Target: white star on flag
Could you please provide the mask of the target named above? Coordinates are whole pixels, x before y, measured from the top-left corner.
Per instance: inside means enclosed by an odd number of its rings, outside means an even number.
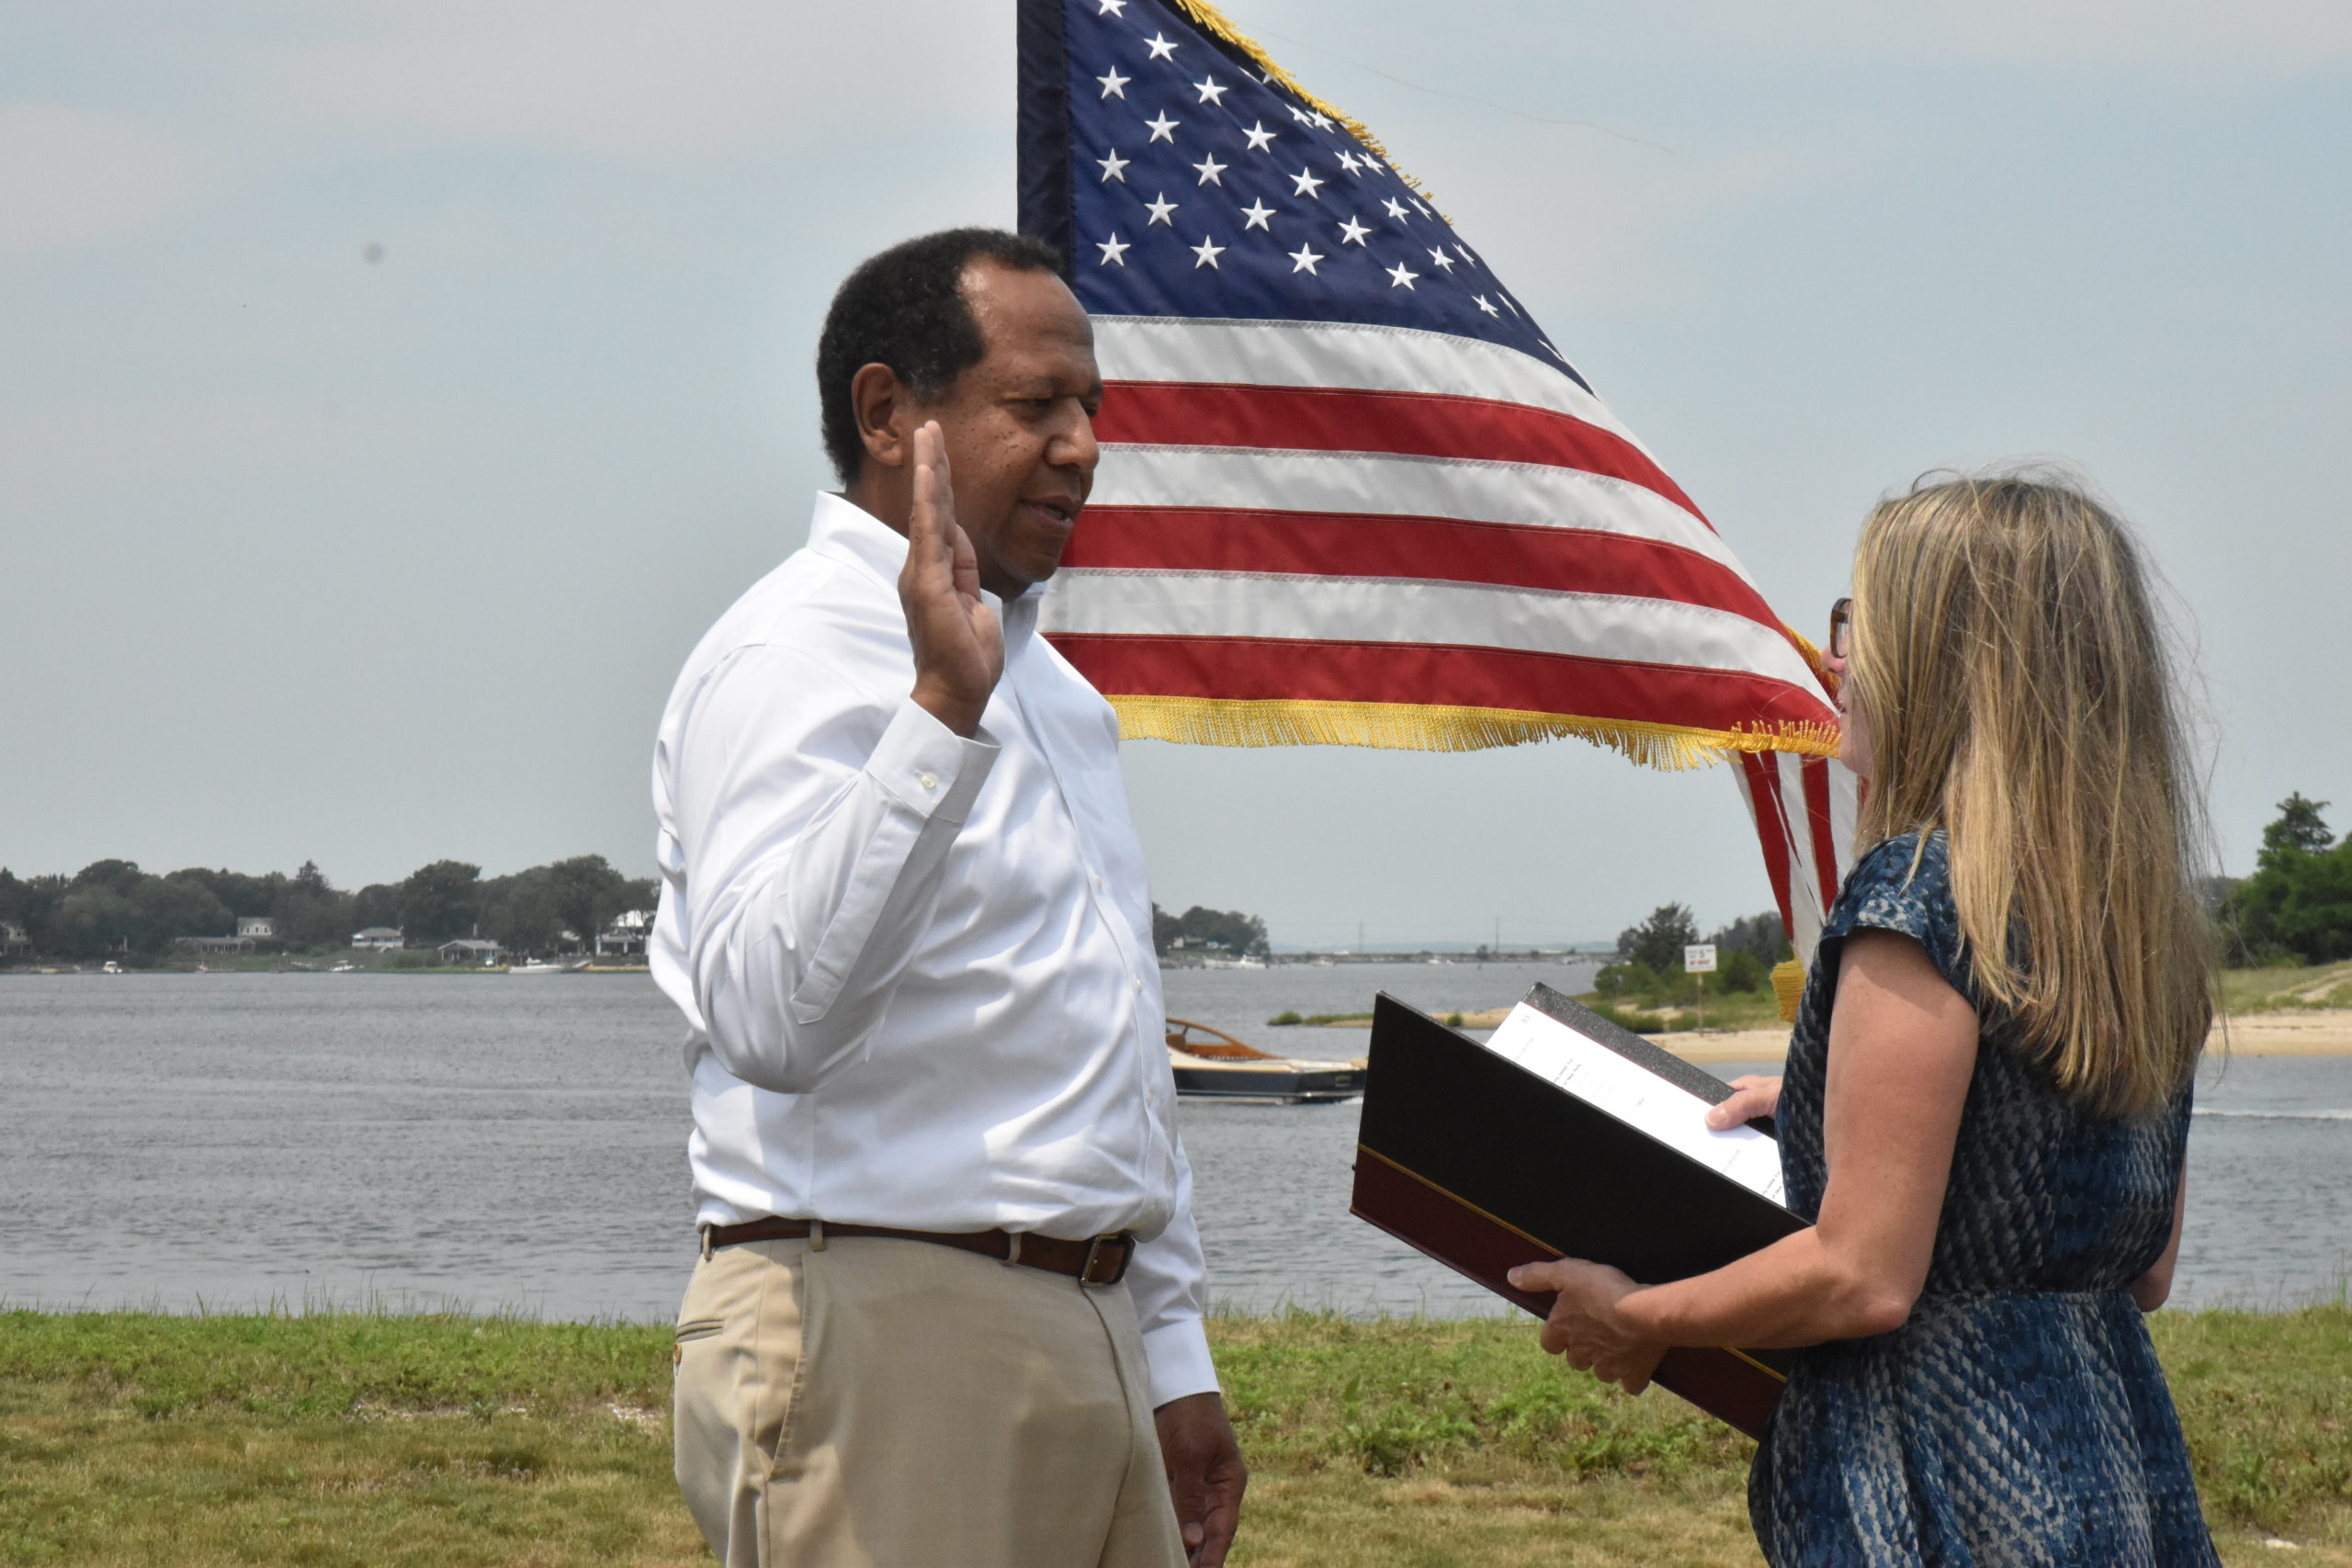
[[[1146,41],[1151,51],[1149,58],[1154,61],[1171,57],[1179,44],[1165,39],[1163,35],[1156,34],[1153,38]]]
[[[1245,231],[1253,228],[1270,230],[1268,221],[1275,209],[1266,207],[1261,200],[1253,201],[1251,206],[1241,210],[1246,219]]]
[[[1158,118],[1144,122],[1152,131],[1151,141],[1155,142],[1165,140],[1172,143],[1172,130],[1182,123],[1167,117],[1164,109]]]
[[[1107,158],[1096,161],[1103,172],[1101,179],[1105,182],[1114,178],[1125,183],[1125,170],[1131,161],[1121,158],[1114,148]]]
[[[1172,222],[1169,215],[1178,209],[1179,205],[1167,201],[1163,192],[1158,195],[1154,202],[1147,205],[1151,214],[1149,224],[1168,223],[1172,229]]]
[[[1199,102],[1216,104],[1221,104],[1221,96],[1230,89],[1216,83],[1213,78],[1205,77],[1202,82],[1192,85],[1200,95]]]
[[[1474,298],[1474,301],[1484,313],[1491,317],[1498,317],[1500,313],[1486,296],[1480,295]]]
[[[1316,194],[1323,181],[1311,174],[1311,167],[1303,167],[1301,173],[1289,178],[1294,180],[1295,195],[1311,197]]]
[[[1342,150],[1339,155],[1338,161],[1342,168],[1352,175],[1359,172],[1359,162],[1350,151]]]
[[[1396,267],[1387,270],[1392,281],[1392,287],[1402,287],[1411,289],[1414,286],[1414,280],[1420,275],[1409,272],[1403,263],[1399,263]]]
[[[1441,248],[1430,248],[1430,253],[1433,265],[1449,273],[1454,264],[1453,258]]]
[[[1408,220],[1409,215],[1406,208],[1394,197],[1385,199],[1383,205],[1392,219],[1401,222]]]
[[[1107,265],[1114,262],[1125,267],[1124,252],[1132,246],[1118,238],[1114,231],[1108,242],[1096,243],[1102,253],[1102,260],[1097,265]]]
[[[1192,165],[1200,175],[1199,184],[1222,184],[1221,174],[1228,166],[1216,163],[1212,155],[1203,162]]]
[[[1343,243],[1355,243],[1362,246],[1365,236],[1371,231],[1369,228],[1362,225],[1351,216],[1340,226]]]
[[[1104,98],[1115,96],[1124,100],[1124,87],[1133,79],[1119,75],[1114,66],[1108,75],[1095,78],[1101,85],[1102,90],[1100,96]]]
[[[1288,107],[1295,120],[1302,124],[1313,125],[1314,117],[1302,107],[1294,105]]]
[[[1205,236],[1201,245],[1192,248],[1197,259],[1194,266],[1207,265],[1214,268],[1218,266],[1217,258],[1227,247],[1216,246],[1212,238]]]
[[[1274,139],[1275,133],[1265,130],[1261,119],[1248,131],[1244,133],[1249,141],[1249,148],[1252,151],[1270,151],[1270,144]]]
[[[1311,276],[1320,276],[1317,271],[1317,264],[1326,257],[1313,252],[1304,244],[1299,252],[1286,254],[1295,262],[1294,272],[1306,271]]]
[[[1129,0],[1100,0],[1101,7],[1097,16],[1115,16],[1123,17],[1124,10]]]

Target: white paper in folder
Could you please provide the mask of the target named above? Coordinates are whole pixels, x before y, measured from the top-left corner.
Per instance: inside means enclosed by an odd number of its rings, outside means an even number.
[[[1524,1002],[1515,1007],[1486,1043],[1487,1048],[1564,1089],[1594,1106],[1777,1202],[1785,1202],[1778,1145],[1771,1138],[1745,1126],[1720,1132],[1706,1125],[1707,1102]]]

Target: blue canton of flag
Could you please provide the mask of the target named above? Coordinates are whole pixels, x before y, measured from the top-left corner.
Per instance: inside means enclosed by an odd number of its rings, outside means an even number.
[[[1258,65],[1155,0],[1069,0],[1060,9],[1067,73],[1072,283],[1090,312],[1359,321],[1431,329],[1507,344],[1567,367],[1521,304],[1388,160]]]

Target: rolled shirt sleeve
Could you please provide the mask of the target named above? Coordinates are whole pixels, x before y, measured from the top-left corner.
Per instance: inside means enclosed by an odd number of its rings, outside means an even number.
[[[854,687],[798,650],[759,646],[741,650],[713,670],[681,734],[676,838],[687,847],[686,966],[715,1056],[737,1078],[776,1093],[803,1093],[858,1056],[930,921],[949,851],[999,753],[988,734],[960,738],[909,697],[890,705],[859,699]]]

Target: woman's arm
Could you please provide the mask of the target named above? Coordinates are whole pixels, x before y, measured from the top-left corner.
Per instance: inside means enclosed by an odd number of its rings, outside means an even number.
[[[2181,1243],[2185,1211],[2186,1161],[2177,1186],[2176,1203],[2170,1235],[2165,1248],[2154,1265],[2132,1285],[2131,1292],[2136,1305],[2144,1313],[2152,1312],[2162,1306],[2168,1298]]]
[[[1634,1388],[1645,1382],[1659,1354],[1672,1345],[1799,1346],[1888,1331],[1905,1321],[1925,1280],[1978,1043],[1978,1021],[1969,1003],[1943,979],[1915,941],[1889,932],[1865,930],[1844,942],[1831,1028],[1824,1130],[1829,1176],[1818,1224],[1718,1270],[1671,1284],[1642,1289],[1616,1270],[1573,1259],[1514,1269],[1515,1285],[1561,1292],[1543,1335],[1544,1347]]]

